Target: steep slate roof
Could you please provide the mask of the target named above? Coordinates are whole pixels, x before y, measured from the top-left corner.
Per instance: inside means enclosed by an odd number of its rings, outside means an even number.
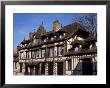
[[[85,42],[89,43],[90,42],[96,42],[97,40],[97,39],[93,37],[91,35],[89,36],[85,39]]]
[[[76,55],[86,54],[97,53],[97,48],[94,48],[90,49],[81,49],[77,51],[71,50],[65,53],[65,56]]]
[[[65,33],[65,36],[61,38],[57,38],[54,40],[49,41],[45,42],[40,42],[39,45],[47,44],[56,42],[63,41],[67,39],[73,37],[71,36],[75,36],[75,33],[79,33],[80,31],[86,33],[83,35],[88,34],[89,34],[89,32],[84,30],[84,28],[78,23],[74,23],[67,25],[63,27],[58,31],[57,32],[53,31],[47,32],[43,29],[41,28],[43,28],[41,24],[41,27],[39,27],[38,31],[33,34],[37,37],[36,38],[42,39],[42,37],[45,37],[55,35],[60,35],[61,33]],[[28,46],[28,48],[31,47],[31,49],[33,45],[32,44]],[[36,47],[39,46],[37,44],[33,46],[35,47],[36,45]],[[24,41],[23,43],[25,43]],[[26,46],[25,48],[27,48]]]
[[[25,40],[25,39],[20,43],[24,45],[25,44],[31,43],[30,42],[30,40]]]
[[[81,40],[75,40],[70,44],[73,45],[79,45],[79,44],[83,45],[87,44],[83,41]]]
[[[97,53],[97,47],[95,46],[90,49],[89,49],[88,45],[89,47],[91,40],[93,44],[95,41],[96,43],[96,39],[91,36],[89,36],[84,40],[86,41],[76,40],[71,43],[73,45],[78,44],[76,45],[80,44],[83,45],[82,48],[81,47],[78,51],[74,51],[74,48],[70,48],[68,52],[65,53],[65,56],[73,55],[86,54],[93,53]]]

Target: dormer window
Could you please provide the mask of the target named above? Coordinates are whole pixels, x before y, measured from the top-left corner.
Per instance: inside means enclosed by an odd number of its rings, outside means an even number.
[[[33,44],[36,44],[37,40],[35,38],[33,41]]]
[[[35,36],[34,37],[35,39]]]
[[[76,39],[77,39],[77,35],[73,38]]]
[[[83,47],[81,46],[83,45],[79,45],[79,48]]]
[[[65,36],[65,33],[63,33],[63,36]]]
[[[79,48],[77,47],[75,47],[75,51],[78,51]]]
[[[62,38],[62,35],[60,35],[60,38]]]
[[[44,39],[44,42],[46,42],[46,39]]]
[[[93,45],[92,44],[88,47],[91,49]]]
[[[97,46],[97,42],[95,42],[96,47]]]
[[[79,37],[76,38],[79,40],[83,40],[83,38]]]
[[[64,48],[65,47],[61,46],[59,47],[58,48],[58,56],[60,56],[64,55]]]
[[[26,43],[25,46],[27,45]]]

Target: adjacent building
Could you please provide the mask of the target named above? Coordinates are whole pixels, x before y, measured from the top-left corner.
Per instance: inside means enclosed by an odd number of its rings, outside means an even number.
[[[52,31],[46,32],[45,28],[43,24],[43,23],[40,25],[36,32],[30,32],[29,35],[29,39],[25,39],[22,41],[21,42],[19,46],[17,46],[17,51],[15,55],[14,53],[14,74],[17,75],[21,74],[24,75],[96,75],[97,73],[97,39],[92,36],[90,32],[85,29],[78,23],[73,23],[62,27],[61,23],[57,20],[53,22],[53,26]]]

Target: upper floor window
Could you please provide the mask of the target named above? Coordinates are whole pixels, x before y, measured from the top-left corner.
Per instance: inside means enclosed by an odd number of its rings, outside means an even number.
[[[36,44],[37,40],[35,38],[33,41],[33,44]]]
[[[58,36],[53,36],[56,38]]]
[[[53,57],[53,48],[50,48],[50,57]]]
[[[79,37],[76,38],[79,40],[83,40],[83,38]]]
[[[45,57],[45,49],[43,49],[42,52],[42,57]]]
[[[35,58],[36,54],[35,56],[35,51],[32,51],[32,58]]]
[[[41,50],[39,50],[39,58],[41,58]]]
[[[60,56],[64,55],[64,47],[58,47],[58,56]]]
[[[39,51],[37,49],[36,54],[36,58],[39,58]]]
[[[77,35],[73,38],[76,39],[77,39]]]
[[[26,59],[26,52],[22,52],[21,54],[20,52],[20,59]]]
[[[29,52],[26,52],[26,58],[29,59]]]
[[[92,43],[89,47],[91,49],[93,47]]]
[[[71,70],[71,60],[68,60],[68,70]]]
[[[97,46],[97,42],[95,42],[96,47]]]
[[[35,35],[34,38],[36,37]]]
[[[54,52],[53,49],[54,48],[48,48],[47,53],[48,53],[48,57],[53,57]]]
[[[47,37],[46,39],[48,40],[50,38]]]
[[[31,51],[29,51],[29,59],[31,59]]]
[[[54,50],[54,56],[57,56],[57,50]]]
[[[22,59],[23,55],[23,53],[20,53],[20,59]]]

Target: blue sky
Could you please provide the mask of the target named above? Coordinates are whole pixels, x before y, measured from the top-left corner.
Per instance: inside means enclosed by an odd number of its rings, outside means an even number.
[[[13,22],[14,34],[14,49],[16,48],[19,43],[20,45],[20,43],[24,38],[24,36],[26,40],[27,38],[28,40],[29,32],[34,32],[34,28],[36,32],[37,30],[37,29],[42,22],[43,22],[44,28],[45,26],[46,31],[50,31],[52,30],[52,26],[53,20],[54,22],[57,18],[62,25],[63,26],[67,25],[75,21],[76,19],[77,18],[83,14],[78,13],[80,14],[74,13],[15,13],[13,14],[13,18],[14,24]]]

